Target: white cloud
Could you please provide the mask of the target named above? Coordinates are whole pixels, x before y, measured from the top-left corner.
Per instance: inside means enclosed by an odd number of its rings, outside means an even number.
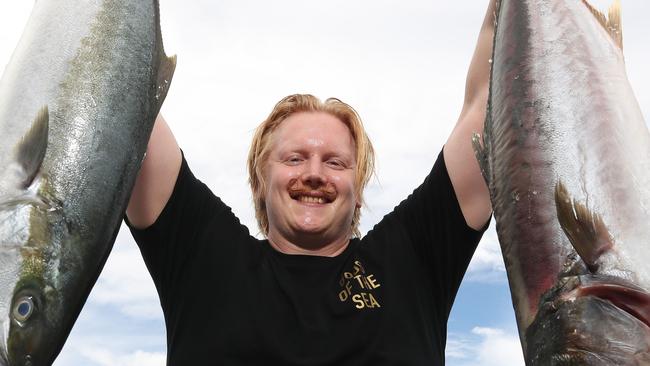
[[[483,337],[483,339],[477,350],[477,358],[478,364],[485,366],[519,366],[524,364],[521,345],[517,334],[509,334],[500,329],[490,328],[475,327],[472,332]]]
[[[467,281],[488,283],[503,282],[507,280],[505,271],[505,267],[495,228],[494,222],[492,222],[489,229],[485,233],[471,261],[465,278]]]
[[[517,332],[508,332],[500,328],[474,327],[470,334],[451,334],[447,343],[446,355],[448,366],[520,366],[524,365],[524,361],[521,346]]]
[[[137,319],[158,319],[162,317],[162,313],[157,293],[150,275],[145,266],[139,251],[127,227],[123,225],[116,241],[114,249],[109,257],[102,273],[91,293],[88,301],[91,306],[95,304],[116,306],[124,315]]]
[[[98,366],[113,366],[117,365],[124,366],[164,366],[166,362],[166,355],[163,353],[139,351],[123,355],[115,354],[110,349],[100,348],[88,348],[80,351],[81,355],[88,361]]]
[[[472,343],[466,339],[459,339],[459,336],[454,337],[450,336],[450,337],[447,341],[445,353],[447,360],[453,360],[448,362],[454,362],[453,359],[460,359],[465,360],[469,359],[473,356],[474,352],[474,347]]]
[[[74,366],[81,365],[88,366],[145,364],[164,365],[166,351],[164,326],[161,321],[148,320],[124,316],[112,306],[102,306],[90,304],[84,308],[54,366]]]

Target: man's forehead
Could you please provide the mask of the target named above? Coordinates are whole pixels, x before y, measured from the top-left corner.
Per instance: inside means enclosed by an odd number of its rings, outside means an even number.
[[[329,145],[341,148],[349,148],[353,150],[355,145],[351,132],[347,125],[335,116],[324,112],[300,112],[290,116],[280,123],[273,135],[273,142],[275,146],[283,146],[291,144],[307,144],[308,146],[319,147]]]

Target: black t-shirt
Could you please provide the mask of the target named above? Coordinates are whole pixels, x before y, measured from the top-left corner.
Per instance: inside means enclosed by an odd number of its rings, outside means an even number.
[[[168,365],[180,366],[193,365],[443,365],[447,319],[459,285],[482,233],[473,230],[466,225],[450,181],[441,153],[425,182],[361,239],[352,239],[346,250],[336,257],[288,255],[275,251],[266,240],[255,239],[224,203],[193,175],[184,159],[172,196],[156,222],[145,230],[131,229],[154,281],[159,294],[167,328]]]

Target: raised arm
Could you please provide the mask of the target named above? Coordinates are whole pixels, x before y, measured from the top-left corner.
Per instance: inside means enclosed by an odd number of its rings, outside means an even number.
[[[496,0],[490,0],[486,15],[482,25],[477,44],[468,72],[466,83],[464,104],[459,119],[444,148],[444,159],[463,214],[468,225],[474,229],[478,229],[485,225],[491,214],[491,206],[488,189],[482,176],[472,148],[472,136],[474,132],[482,133],[486,110],[490,69],[489,61],[491,57],[494,29],[494,18],[496,7]]]
[[[142,229],[147,227],[154,223],[164,208],[172,193],[180,168],[182,159],[180,149],[169,127],[160,114],[156,119],[147,149],[147,153],[136,181],[127,209],[127,216],[132,226]]]

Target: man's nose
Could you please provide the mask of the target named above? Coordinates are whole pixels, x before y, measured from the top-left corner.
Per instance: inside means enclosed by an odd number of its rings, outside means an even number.
[[[301,177],[304,185],[313,188],[318,188],[326,184],[326,176],[324,175],[322,162],[318,159],[311,158],[308,162],[305,167],[305,169]]]

